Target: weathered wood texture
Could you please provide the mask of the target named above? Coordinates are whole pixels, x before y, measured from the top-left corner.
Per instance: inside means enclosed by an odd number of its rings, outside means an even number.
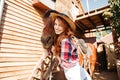
[[[2,23],[0,26],[0,80],[27,80],[27,79],[30,75],[33,69],[33,68],[40,58],[41,55],[43,50],[40,40],[41,32],[43,24],[42,19],[40,15],[34,8],[32,4],[32,0],[5,0],[5,2],[3,14],[2,19]]]

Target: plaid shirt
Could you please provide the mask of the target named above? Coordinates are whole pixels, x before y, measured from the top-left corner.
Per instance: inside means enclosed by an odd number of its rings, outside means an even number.
[[[62,40],[61,45],[61,66],[65,68],[69,68],[73,67],[76,63],[77,61],[78,63],[78,56],[77,49],[75,48],[73,43],[70,38],[66,38]]]

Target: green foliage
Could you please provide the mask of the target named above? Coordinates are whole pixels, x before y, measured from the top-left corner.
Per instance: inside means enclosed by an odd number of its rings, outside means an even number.
[[[103,15],[105,19],[106,20],[110,20],[111,25],[110,23],[111,27],[112,27],[116,30],[117,36],[120,37],[120,0],[108,0],[108,1],[110,5],[110,9],[106,10],[103,14]]]

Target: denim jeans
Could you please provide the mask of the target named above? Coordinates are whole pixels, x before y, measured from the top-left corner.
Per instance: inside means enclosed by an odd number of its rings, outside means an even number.
[[[78,64],[80,63],[78,63],[73,67],[68,69],[64,69],[65,75],[67,79],[68,80],[91,80],[91,78],[87,71]]]

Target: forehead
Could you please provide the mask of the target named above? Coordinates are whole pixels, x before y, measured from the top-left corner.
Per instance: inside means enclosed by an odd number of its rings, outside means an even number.
[[[62,21],[62,19],[58,17],[57,16],[55,20],[60,21]]]
[[[57,18],[55,20],[59,21],[61,23],[66,24],[66,22],[63,18],[59,17],[55,17]]]
[[[56,17],[55,22],[63,23],[62,19],[58,18],[57,19]]]

